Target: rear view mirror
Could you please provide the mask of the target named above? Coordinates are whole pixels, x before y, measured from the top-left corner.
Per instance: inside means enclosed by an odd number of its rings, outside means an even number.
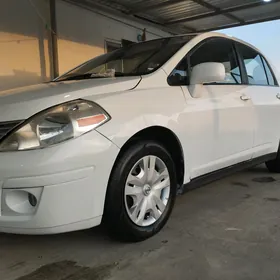
[[[195,66],[192,71],[190,81],[190,85],[194,85],[207,83],[216,82],[221,82],[225,80],[225,78],[226,74],[224,65],[221,63],[211,62],[207,62],[209,63],[202,63]]]
[[[226,74],[224,65],[221,63],[209,62],[207,63],[203,63],[199,64],[194,67],[193,68],[191,73],[189,90],[193,98],[198,98],[202,96],[205,89],[202,84],[216,82],[221,82],[225,81]]]

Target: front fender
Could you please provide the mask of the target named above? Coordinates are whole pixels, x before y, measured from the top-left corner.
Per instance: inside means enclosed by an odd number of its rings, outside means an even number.
[[[130,138],[140,131],[150,127],[157,126],[163,127],[168,129],[174,133],[182,144],[182,146],[185,157],[187,156],[187,152],[185,149],[187,136],[185,123],[186,111],[186,102],[181,87],[171,87],[167,86],[161,88],[134,90],[124,92],[107,98],[105,97],[97,102],[111,115],[112,119],[107,123],[98,128],[97,131],[109,139],[121,149]],[[185,166],[185,176],[187,176],[189,169],[186,163]]]

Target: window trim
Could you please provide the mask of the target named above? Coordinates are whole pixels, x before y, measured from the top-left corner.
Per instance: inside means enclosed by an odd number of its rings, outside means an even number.
[[[235,86],[244,85],[243,75],[242,74],[240,62],[238,58],[237,49],[236,51],[235,45],[235,41],[231,39],[217,36],[212,36],[214,37],[207,38],[202,41],[195,46],[194,47],[194,48],[189,51],[187,55],[188,67],[188,73],[189,77],[191,73],[190,66],[190,58],[193,53],[199,48],[206,43],[208,43],[208,41],[217,40],[217,39],[226,41],[230,42],[232,46],[232,50],[235,56],[235,58],[239,68],[240,68],[241,79],[241,83],[208,83],[204,84],[205,86],[210,85],[224,85]],[[187,86],[189,86],[188,84]]]
[[[245,64],[241,54],[239,46],[239,42],[235,41],[233,41],[234,43],[235,48],[237,57],[240,67],[241,74],[242,80],[242,85],[248,85],[249,83],[249,81],[247,73]]]
[[[279,85],[275,75],[270,65],[265,57],[261,54],[260,54],[264,68],[267,76],[268,84],[270,86],[279,87]],[[266,66],[267,64],[269,70],[270,70],[272,77],[273,77],[274,85],[270,85],[269,82],[269,80],[266,68],[264,62],[266,62]]]
[[[265,66],[264,61],[261,55],[259,54],[262,64],[266,77],[267,81],[267,85],[270,85],[268,76],[267,71]]]
[[[212,36],[214,37],[209,37],[201,41],[196,45],[180,60],[176,66],[169,74],[167,78],[167,83],[171,86],[180,86],[180,87],[184,86],[188,86],[191,84],[181,85],[173,85],[169,83],[169,78],[172,73],[180,63],[184,60],[185,60],[188,78],[191,74],[190,65],[190,58],[192,54],[204,44],[209,42],[210,41],[219,39],[231,42],[232,46],[232,49],[235,55],[236,61],[240,69],[241,79],[241,83],[210,83],[204,84],[205,86],[210,85],[218,85],[216,86],[222,85],[237,86],[246,85],[245,81],[246,81],[245,77],[247,77],[247,75],[243,73],[242,69],[242,65],[240,64],[238,52],[235,46],[235,41],[231,39],[218,36]]]
[[[177,85],[171,84],[169,79],[171,75],[176,68],[177,66],[181,64],[181,62],[184,62],[186,65],[186,54],[179,62],[176,66],[170,73],[167,77],[167,81],[168,85],[174,87],[178,87],[187,86],[187,83],[186,85],[182,85],[181,83],[181,85]],[[187,70],[187,75],[189,75],[189,73],[188,68]],[[188,67],[188,65],[187,63],[186,67],[187,69]]]
[[[267,60],[260,52],[253,48],[247,45],[237,41],[235,41],[235,43],[237,51],[238,56],[240,60],[241,66],[241,71],[244,73],[241,75],[245,75],[244,78],[246,82],[244,85],[251,86],[273,87],[279,87],[279,85],[275,75],[272,69]],[[267,85],[250,84],[249,82],[247,70],[244,61],[244,59],[240,50],[239,44],[246,47],[257,53],[260,56],[261,60],[265,73],[267,81]],[[270,70],[274,80],[275,85],[270,85],[266,70],[264,64],[263,59],[264,59]]]
[[[223,83],[209,83],[204,85],[215,85],[220,86],[218,85],[240,86],[244,85],[249,86],[262,86],[275,87],[279,87],[279,84],[277,79],[276,78],[275,74],[267,60],[262,54],[253,48],[247,45],[229,38],[227,38],[216,36],[212,36],[214,37],[209,37],[201,41],[196,45],[178,62],[176,66],[169,74],[167,78],[167,82],[169,86],[181,86],[179,87],[185,86],[189,86],[189,84],[183,85],[173,85],[169,83],[169,78],[172,73],[180,63],[184,60],[186,65],[187,73],[187,74],[189,78],[191,73],[190,68],[190,56],[200,47],[207,42],[211,40],[217,39],[221,39],[230,41],[232,43],[234,52],[236,57],[237,63],[239,65],[241,76],[241,83],[239,84]],[[242,45],[247,47],[256,52],[260,55],[267,79],[267,85],[255,85],[249,84],[249,81],[246,68],[244,61],[244,60],[240,51],[239,45]],[[265,61],[273,77],[275,85],[269,85],[269,81],[263,60]]]

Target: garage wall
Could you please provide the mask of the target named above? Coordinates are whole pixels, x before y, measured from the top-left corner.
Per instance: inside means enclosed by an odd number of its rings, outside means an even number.
[[[42,82],[50,79],[50,62],[48,44],[48,30],[46,25],[43,20],[48,21],[49,17],[48,10],[48,1],[42,0],[31,1],[27,0],[1,0],[0,19],[0,90]],[[36,3],[36,9],[32,6],[32,2]]]
[[[7,89],[44,82],[51,79],[51,57],[50,38],[51,34],[50,25],[49,0],[0,0],[1,4],[0,13],[0,91]],[[59,69],[60,74],[93,57],[105,53],[105,40],[120,42],[122,38],[132,41],[137,41],[137,35],[142,33],[143,28],[147,28],[147,39],[157,38],[168,34],[151,26],[142,24],[136,21],[128,20],[97,11],[95,12],[69,4],[61,0],[57,0],[56,4],[57,12],[57,26]]]
[[[61,0],[57,2],[57,22],[58,44],[59,68],[60,75],[61,74],[81,63],[105,52],[105,41],[121,42],[121,39],[124,39],[137,42],[137,34],[142,34],[143,29],[147,28],[147,40],[171,35],[148,25],[144,25],[138,22],[128,20],[107,14],[103,12],[96,12],[72,5]]]

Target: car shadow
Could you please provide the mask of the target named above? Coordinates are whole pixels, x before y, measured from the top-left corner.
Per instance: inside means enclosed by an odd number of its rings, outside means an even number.
[[[5,233],[0,233],[0,248],[4,242],[6,246],[8,241],[11,245],[16,243],[18,247],[21,244],[28,244],[32,243],[32,247],[42,246],[42,244],[46,244],[51,240],[52,244],[58,243],[61,244],[66,242],[70,244],[75,243],[78,239],[80,244],[84,242],[85,243],[94,243],[95,247],[101,244],[103,246],[107,244],[111,246],[114,244],[118,244],[120,243],[110,238],[105,229],[101,224],[100,226],[89,229],[77,231],[66,233],[62,233],[50,235],[24,235]]]

